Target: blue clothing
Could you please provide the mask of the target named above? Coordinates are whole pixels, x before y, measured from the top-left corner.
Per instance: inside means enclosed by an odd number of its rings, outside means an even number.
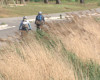
[[[26,24],[28,25],[29,30],[31,30],[32,29],[29,21],[27,20]],[[20,24],[19,29],[20,31],[22,28],[22,26],[24,21],[22,20]]]
[[[44,16],[40,14],[39,14],[36,16],[36,20],[40,21],[44,20],[42,21],[46,21],[44,19]],[[37,19],[40,18],[42,20]]]

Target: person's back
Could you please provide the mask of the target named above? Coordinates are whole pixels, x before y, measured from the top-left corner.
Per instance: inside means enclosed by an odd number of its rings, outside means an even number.
[[[23,20],[22,25],[22,27],[23,29],[27,27],[28,29],[28,24],[30,23],[26,20]]]
[[[20,24],[19,30],[21,30],[27,27],[30,31],[31,30],[31,26],[29,21],[28,21],[26,16],[24,16],[23,19]]]
[[[36,20],[40,21],[44,20],[44,18],[42,14],[38,14],[36,18]]]
[[[39,27],[42,26],[45,22],[43,14],[42,16],[42,11],[41,13],[40,11],[36,17],[35,23],[37,26],[37,28],[41,28]]]

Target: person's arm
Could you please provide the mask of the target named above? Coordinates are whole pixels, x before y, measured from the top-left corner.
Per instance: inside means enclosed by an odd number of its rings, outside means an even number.
[[[44,16],[42,16],[44,23],[45,21]]]
[[[43,24],[45,24],[45,21],[44,16],[42,16],[43,20]]]
[[[28,20],[28,24],[30,31],[32,28],[29,21]]]
[[[22,25],[23,21],[21,21],[19,28],[20,31],[22,29]]]
[[[36,24],[37,17],[36,15],[35,24]]]

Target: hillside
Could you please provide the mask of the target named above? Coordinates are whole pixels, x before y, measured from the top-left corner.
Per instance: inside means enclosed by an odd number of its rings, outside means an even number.
[[[73,15],[74,17],[69,20],[70,19],[56,21],[52,21],[45,24],[50,28],[45,28],[41,31],[39,30],[35,32],[34,31],[30,31],[28,34],[24,35],[18,35],[19,37],[15,42],[9,41],[7,41],[7,45],[1,48],[0,51],[0,80],[99,80],[100,78],[100,61],[99,63],[100,57],[99,53],[100,51],[100,26],[99,17],[95,16],[92,17],[92,16],[81,17],[81,18],[75,15]]]

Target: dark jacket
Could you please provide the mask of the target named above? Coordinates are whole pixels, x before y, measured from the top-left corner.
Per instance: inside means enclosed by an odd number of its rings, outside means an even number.
[[[38,20],[38,16],[42,16],[42,20],[45,21],[44,16],[39,14],[36,16],[36,20],[34,21]]]

